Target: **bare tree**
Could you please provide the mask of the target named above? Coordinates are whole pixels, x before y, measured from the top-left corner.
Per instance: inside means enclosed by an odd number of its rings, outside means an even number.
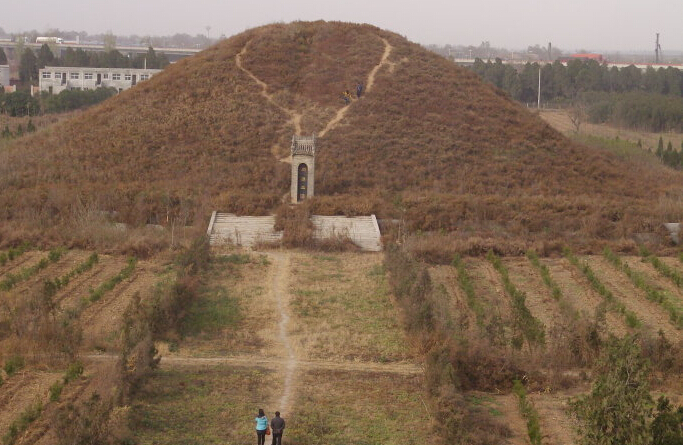
[[[574,128],[574,132],[578,135],[580,128],[581,124],[586,121],[587,115],[587,106],[585,102],[581,100],[577,100],[573,102],[568,114]]]

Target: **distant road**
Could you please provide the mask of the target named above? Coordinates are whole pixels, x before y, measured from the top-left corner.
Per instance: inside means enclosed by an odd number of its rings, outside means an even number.
[[[170,61],[175,61],[202,51],[204,49],[192,48],[170,48],[155,47],[154,50],[157,54],[162,53],[166,55]],[[61,44],[48,44],[52,50],[60,53],[66,51],[67,48],[79,49],[102,52],[104,51],[104,45],[95,44],[73,43],[65,43]],[[129,54],[133,57],[139,54],[145,54],[148,50],[148,46],[115,46],[118,51],[125,55]],[[13,52],[16,45],[15,42],[0,41],[0,47]],[[43,43],[25,43],[24,46],[39,50]],[[54,54],[57,56],[62,54]]]

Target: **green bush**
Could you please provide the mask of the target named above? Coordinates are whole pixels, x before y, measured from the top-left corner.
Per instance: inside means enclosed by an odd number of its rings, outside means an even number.
[[[106,281],[102,283],[95,289],[90,291],[89,300],[91,302],[95,302],[102,298],[104,294],[112,290],[118,284],[131,276],[136,266],[137,262],[137,258],[129,258],[126,266],[116,275],[110,278]]]
[[[653,438],[652,445],[683,445],[683,406],[679,406],[676,410],[665,396],[661,396],[658,400],[656,413],[650,427]]]
[[[458,282],[460,287],[466,295],[468,305],[473,312],[475,313],[478,324],[483,325],[486,317],[486,310],[480,302],[475,293],[473,285],[465,267],[465,265],[460,256],[456,254],[451,265],[457,269],[458,277]]]
[[[669,266],[663,262],[656,256],[651,254],[646,249],[641,247],[641,254],[646,262],[650,262],[655,269],[662,275],[667,278],[671,281],[678,287],[683,288],[683,275],[678,271]]]
[[[527,431],[531,445],[541,445],[542,441],[542,435],[540,430],[539,415],[532,403],[528,400],[526,388],[524,386],[519,380],[515,380],[513,384],[513,392],[518,396],[520,410],[522,415],[526,421]]]
[[[493,253],[493,251],[489,251],[487,255],[488,259],[501,276],[505,291],[512,300],[513,320],[513,327],[516,331],[516,337],[513,337],[513,346],[519,349],[525,340],[530,349],[535,345],[541,345],[545,344],[545,335],[543,323],[533,316],[525,303],[526,299],[526,294],[518,289],[511,281],[507,270],[498,256]]]
[[[56,382],[50,386],[49,391],[49,399],[53,402],[58,401],[64,387],[63,383],[59,381]]]
[[[82,375],[84,371],[84,366],[80,361],[76,361],[78,362],[71,363],[68,367],[64,377],[64,384],[68,383],[74,380]]]
[[[16,248],[11,248],[6,252],[0,252],[0,266],[4,266],[8,261],[12,261],[24,253],[31,247],[26,243]]]
[[[544,283],[547,287],[551,289],[552,297],[556,300],[560,300],[562,296],[562,292],[560,288],[550,275],[548,267],[541,263],[539,258],[535,251],[529,249],[526,254],[527,257],[534,267],[535,267],[540,271],[542,279]]]
[[[0,291],[8,291],[13,288],[16,284],[29,278],[35,275],[41,270],[46,268],[50,263],[59,261],[64,252],[64,249],[53,249],[48,253],[47,257],[42,259],[34,266],[22,269],[18,274],[7,274],[5,278],[0,283]]]
[[[93,105],[103,101],[117,94],[116,88],[98,88],[93,90],[64,90],[57,94],[52,95],[48,94],[42,94],[41,97],[43,112],[48,113],[58,113],[77,109]]]
[[[24,367],[25,363],[23,357],[18,355],[16,355],[7,359],[4,364],[3,368],[7,375],[10,376]]]
[[[16,441],[21,433],[25,431],[31,423],[39,417],[43,409],[42,403],[36,402],[35,404],[31,405],[14,421],[10,425],[7,433],[2,437],[3,445],[13,445]]]
[[[582,443],[591,444],[650,444],[652,438],[648,424],[652,403],[649,387],[650,371],[648,360],[643,357],[637,337],[627,336],[623,338],[612,337],[597,362],[594,372],[596,379],[593,384],[591,393],[577,398],[570,405],[573,412],[580,421],[580,432],[583,439]]]
[[[99,260],[97,253],[93,253],[88,258],[66,274],[61,277],[58,277],[53,280],[46,280],[44,283],[43,294],[48,297],[53,296],[58,290],[67,285],[74,277],[83,273],[91,269]]]

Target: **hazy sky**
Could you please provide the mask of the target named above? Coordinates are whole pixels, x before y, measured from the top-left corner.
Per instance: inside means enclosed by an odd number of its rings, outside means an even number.
[[[0,26],[9,32],[36,29],[40,31],[51,27],[66,30],[83,30],[92,34],[111,30],[114,34],[165,35],[177,33],[206,33],[206,26],[211,25],[210,35],[215,38],[221,34],[230,36],[252,27],[277,21],[310,20],[322,19],[370,23],[406,36],[410,40],[425,44],[479,44],[486,39],[495,47],[524,48],[531,44],[547,45],[549,41],[555,46],[565,50],[585,49],[592,50],[654,50],[655,33],[659,31],[662,50],[683,50],[683,0],[472,0],[468,1],[448,0],[335,0],[199,0],[189,1],[167,0],[13,0],[4,4]]]

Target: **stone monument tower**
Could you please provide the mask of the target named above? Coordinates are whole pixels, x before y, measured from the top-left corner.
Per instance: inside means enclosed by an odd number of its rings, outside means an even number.
[[[296,203],[301,202],[314,195],[314,175],[315,167],[314,163],[315,155],[315,135],[310,136],[298,136],[294,135],[292,138],[291,151],[292,160],[291,191],[291,195],[292,203]]]

